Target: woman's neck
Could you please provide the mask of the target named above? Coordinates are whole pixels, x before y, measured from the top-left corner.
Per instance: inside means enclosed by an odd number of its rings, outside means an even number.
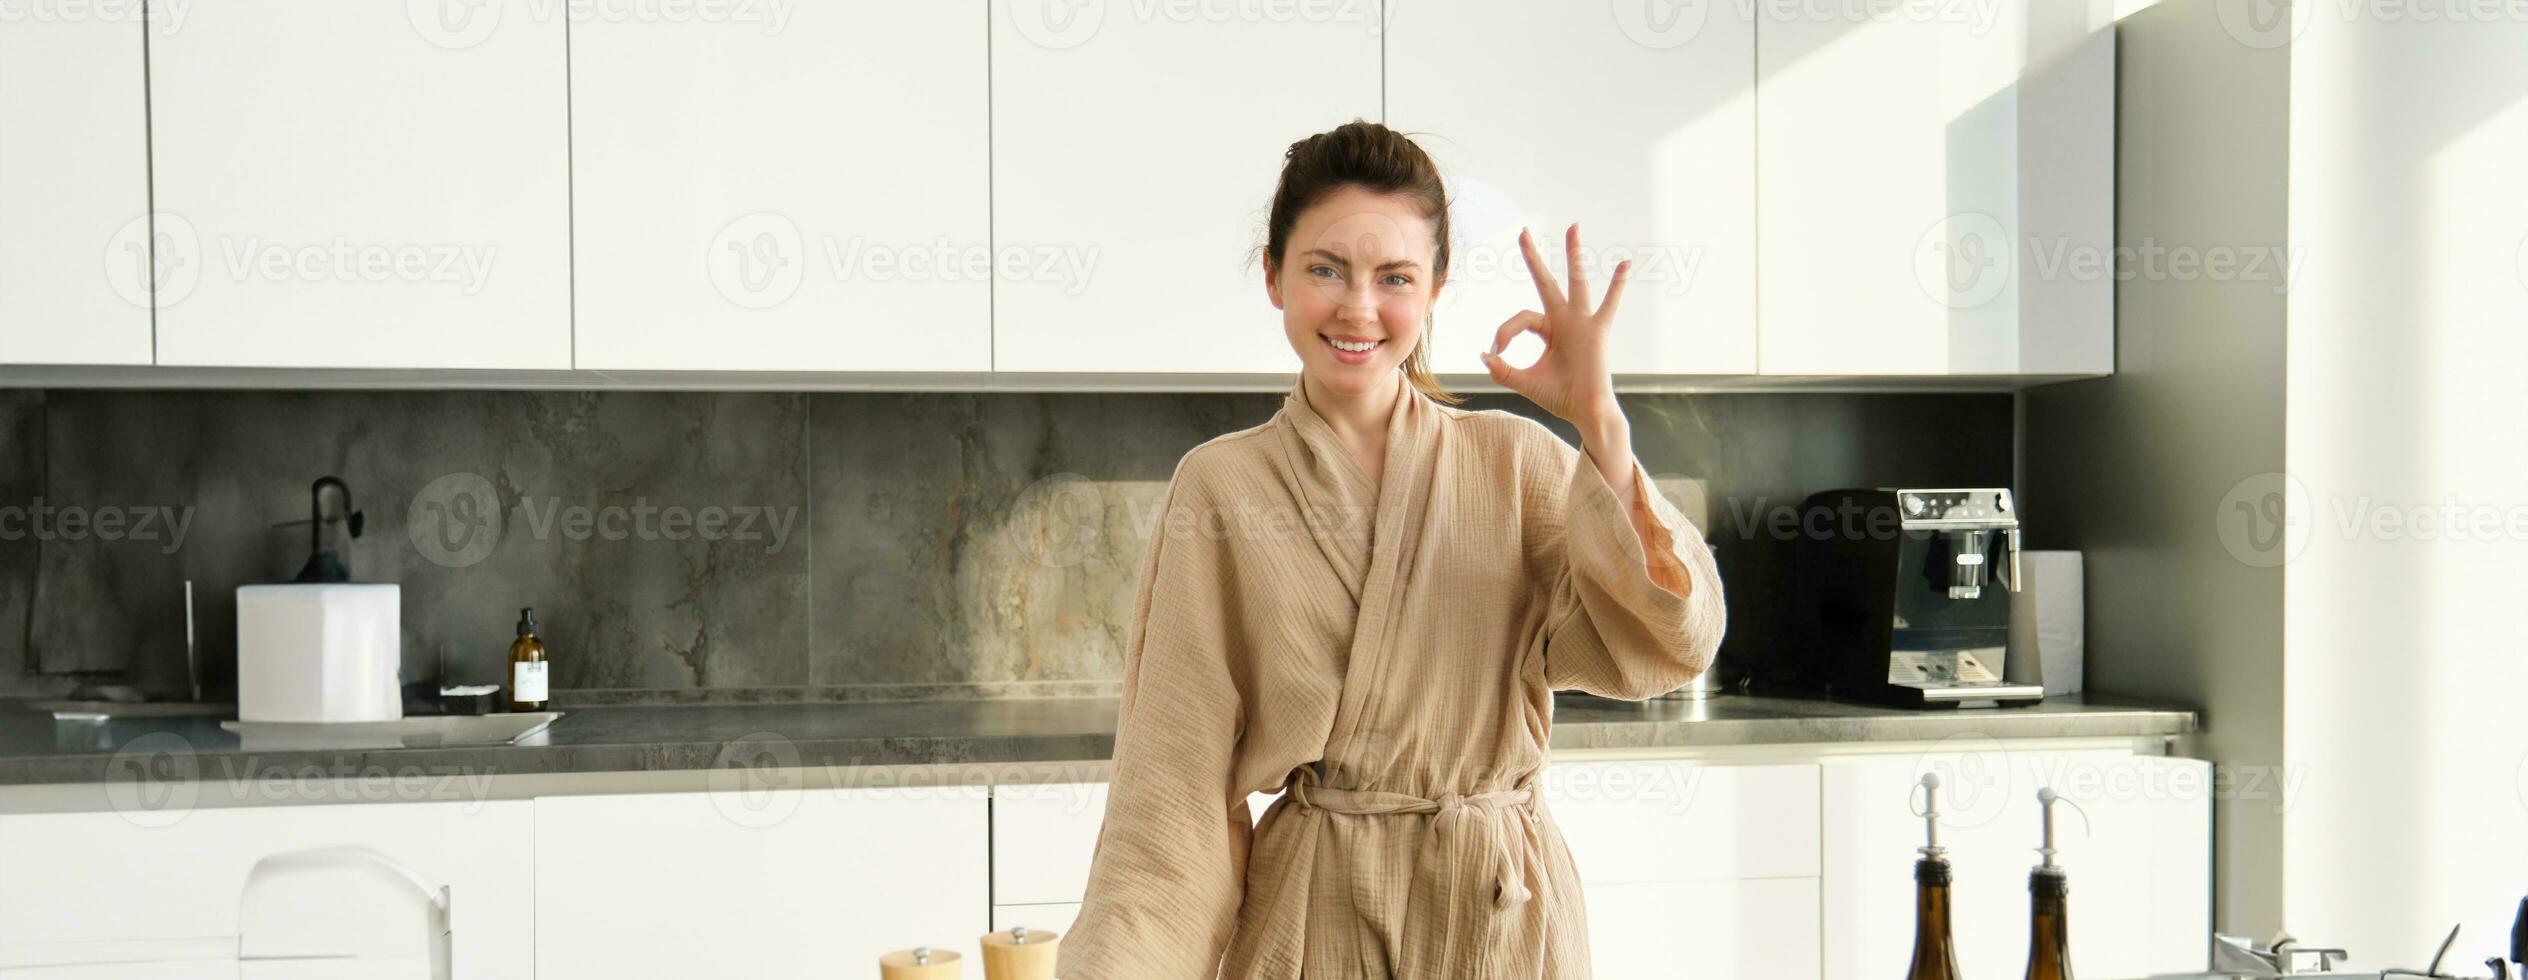
[[[1346,446],[1377,446],[1383,442],[1397,399],[1396,385],[1405,383],[1401,372],[1390,373],[1386,383],[1360,395],[1341,394],[1329,391],[1304,373],[1301,380],[1310,408],[1331,427]]]

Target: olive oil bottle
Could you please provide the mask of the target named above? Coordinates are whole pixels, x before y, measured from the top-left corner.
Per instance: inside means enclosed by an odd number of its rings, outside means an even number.
[[[2050,787],[2039,790],[2042,829],[2041,862],[2030,874],[2031,915],[2030,950],[2025,980],[2073,980],[2068,947],[2067,877],[2063,869],[2055,863],[2053,804],[2061,798]]]
[[[1917,929],[1908,980],[1957,980],[1960,976],[1952,937],[1950,893],[1953,873],[1944,848],[1938,844],[1937,809],[1938,774],[1926,774],[1920,783],[1926,800],[1922,815],[1926,826],[1926,845],[1918,849],[1921,856],[1915,864]]]

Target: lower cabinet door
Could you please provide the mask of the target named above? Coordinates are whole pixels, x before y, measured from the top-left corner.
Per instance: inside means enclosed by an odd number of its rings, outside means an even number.
[[[416,892],[349,850],[388,860],[449,893],[454,975],[495,980],[535,977],[534,811],[527,801],[433,802],[134,809],[116,812],[0,816],[0,978],[238,976],[240,952],[256,957],[249,976],[426,977],[429,923]],[[256,868],[269,856],[322,850],[325,856]]]
[[[1702,980],[1817,980],[1821,974],[1822,950],[1818,927],[1820,892],[1816,877],[1697,882],[1594,884],[1585,886],[1593,976],[1648,980],[1659,978]]]
[[[979,938],[989,930],[988,795],[982,787],[742,790],[537,799],[537,975],[543,980],[643,977],[769,978],[876,975],[878,957],[888,951],[926,945],[979,956]]]
[[[993,787],[991,831],[993,903],[1020,906],[1077,903],[1084,897],[1108,799],[1107,782],[1073,782],[1069,783],[1008,783]],[[1250,825],[1260,824],[1263,814],[1280,797],[1279,792],[1249,794]]]
[[[1831,976],[1897,975],[1908,961],[1915,931],[1913,864],[1925,835],[1914,788],[1924,773],[1941,773],[1941,842],[1953,867],[1952,922],[1962,972],[1969,977],[2018,976],[2025,969],[2029,932],[2028,878],[2042,834],[2037,790],[2050,787],[2071,805],[2056,805],[2056,859],[2068,872],[2071,961],[2078,976],[2124,977],[2201,972],[2206,966],[2211,925],[2210,768],[2204,761],[2108,751],[2007,750],[1991,740],[1963,739],[1926,754],[1828,760],[1824,767],[1824,933]]]

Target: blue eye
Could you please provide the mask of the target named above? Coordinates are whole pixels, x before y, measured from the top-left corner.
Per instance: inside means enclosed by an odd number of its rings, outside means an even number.
[[[1320,271],[1333,271],[1331,266],[1321,264],[1310,266],[1307,271],[1313,275]]]
[[[1392,274],[1387,278],[1394,280],[1393,284],[1399,286],[1408,286],[1413,283],[1409,278],[1401,274]]]

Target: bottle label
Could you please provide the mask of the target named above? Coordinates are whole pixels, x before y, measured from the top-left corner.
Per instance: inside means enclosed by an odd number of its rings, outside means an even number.
[[[512,700],[519,702],[542,702],[547,700],[547,663],[541,661],[513,663]]]

